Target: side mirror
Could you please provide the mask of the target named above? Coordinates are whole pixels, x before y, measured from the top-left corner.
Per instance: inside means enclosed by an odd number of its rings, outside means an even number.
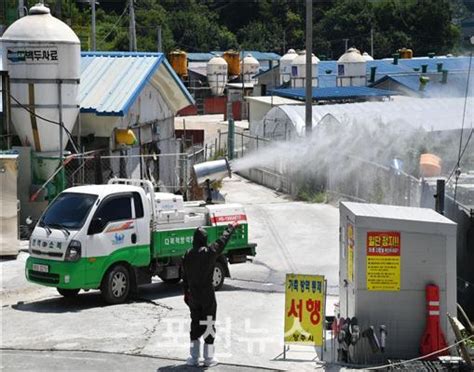
[[[94,218],[91,222],[89,226],[88,233],[88,235],[93,235],[102,232],[104,225],[103,220],[100,218]]]

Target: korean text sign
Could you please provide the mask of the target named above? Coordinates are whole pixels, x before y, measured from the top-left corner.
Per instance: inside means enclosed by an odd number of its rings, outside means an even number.
[[[348,223],[347,226],[347,278],[349,282],[353,282],[354,278],[354,244],[355,246],[354,239],[354,228],[352,224],[353,223]]]
[[[325,283],[324,276],[287,274],[285,288],[285,305],[284,340],[285,344],[301,344],[319,346],[323,346],[323,339],[325,308]]]
[[[400,267],[401,245],[400,232],[367,232],[367,289],[373,291],[400,291]]]

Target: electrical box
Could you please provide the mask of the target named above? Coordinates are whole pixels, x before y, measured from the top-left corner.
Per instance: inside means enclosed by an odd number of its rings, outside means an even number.
[[[346,202],[341,202],[340,207],[340,274],[339,285],[340,305],[339,309],[341,318],[351,318],[356,317],[361,336],[358,341],[349,347],[350,361],[359,364],[370,364],[382,362],[390,358],[397,359],[405,359],[419,356],[420,345],[426,325],[427,313],[425,289],[428,284],[434,284],[439,287],[440,297],[439,306],[440,326],[449,344],[453,343],[454,337],[450,329],[446,313],[456,315],[456,224],[445,217],[430,209]],[[373,349],[368,336],[371,326],[380,344],[381,326],[385,326],[386,334],[383,351]]]

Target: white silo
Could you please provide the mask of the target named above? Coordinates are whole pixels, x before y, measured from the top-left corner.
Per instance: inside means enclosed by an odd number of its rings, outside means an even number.
[[[42,4],[37,4],[31,8],[28,16],[19,19],[8,28],[0,39],[4,66],[9,72],[11,84],[12,105],[11,114],[12,123],[23,145],[32,147],[33,151],[51,154],[63,150],[69,140],[63,129],[62,150],[60,146],[60,130],[57,124],[50,123],[42,118],[58,123],[61,115],[64,126],[70,131],[73,127],[79,111],[78,93],[80,73],[80,41],[72,29],[64,23],[50,14],[50,10]]]
[[[373,57],[366,52],[363,52],[362,57],[363,57],[365,61],[372,61],[374,60]]]
[[[297,56],[297,54],[294,49],[289,49],[287,53],[280,58],[279,65],[280,80],[280,84],[283,84],[288,83],[291,79],[291,66],[293,61]]]
[[[339,59],[337,62],[338,69],[337,84],[339,86],[365,86],[367,81],[366,74],[366,61],[359,51],[355,48],[349,48]]]
[[[209,60],[206,67],[208,83],[211,89],[212,94],[218,96],[223,95],[224,90],[226,86],[228,77],[228,65],[224,58],[216,56]]]
[[[296,88],[305,87],[306,83],[306,51],[299,52],[297,57],[293,59],[291,66],[291,87]],[[312,86],[317,88],[318,84],[318,64],[320,61],[313,53],[311,58],[312,70]]]
[[[259,80],[253,77],[258,73],[260,68],[260,64],[257,59],[255,59],[250,53],[246,55],[246,56],[241,63],[241,69],[243,76],[244,82],[250,82],[255,83]]]

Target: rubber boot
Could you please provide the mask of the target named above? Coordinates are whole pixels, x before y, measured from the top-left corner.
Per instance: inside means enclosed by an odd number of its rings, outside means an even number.
[[[214,355],[214,353],[215,349],[213,344],[209,344],[205,343],[204,346],[204,363],[206,367],[211,367],[217,364],[218,364],[218,362]]]
[[[199,340],[192,340],[190,346],[190,355],[185,363],[189,366],[198,366],[199,364],[200,350],[200,346],[201,344]]]

